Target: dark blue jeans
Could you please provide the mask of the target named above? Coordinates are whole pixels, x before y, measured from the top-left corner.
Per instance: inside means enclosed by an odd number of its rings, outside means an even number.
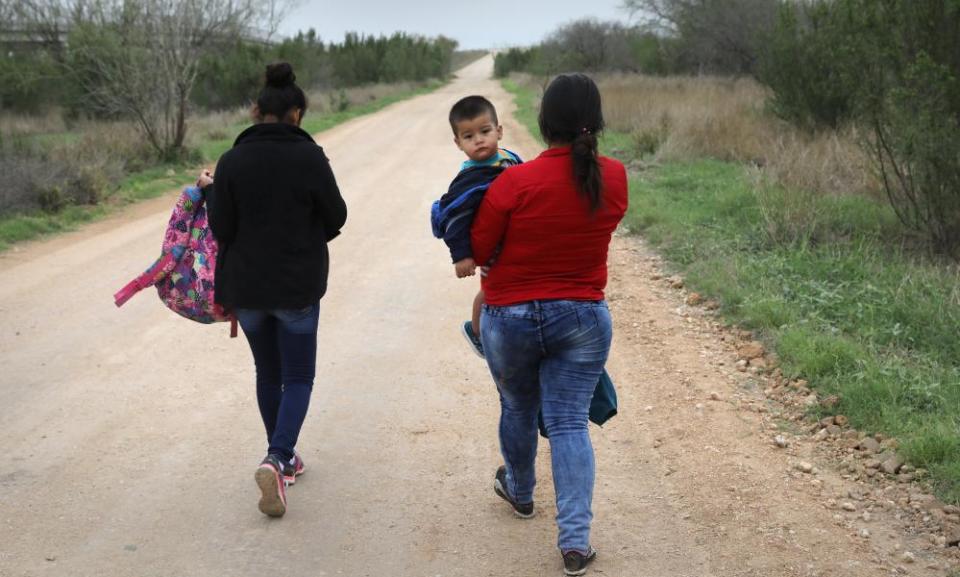
[[[501,449],[507,472],[507,490],[518,503],[531,503],[536,480],[534,467],[538,441],[538,413],[541,409],[549,438],[556,497],[559,549],[588,551],[595,470],[594,454],[587,427],[590,404],[598,380],[608,357],[612,336],[611,318],[605,302],[553,300],[499,307],[485,305],[481,322],[482,340],[487,361],[500,395],[501,413],[499,432]]]
[[[251,348],[256,368],[256,386],[258,405],[267,434],[268,452],[287,460],[292,459],[299,434],[307,412],[316,370],[317,339],[319,303],[302,309],[286,310],[265,310],[237,309],[235,313]]]

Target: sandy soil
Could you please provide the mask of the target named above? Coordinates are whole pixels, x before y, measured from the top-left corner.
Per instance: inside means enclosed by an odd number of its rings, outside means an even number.
[[[538,147],[511,117],[510,97],[491,79],[489,57],[469,67],[449,86],[320,134],[351,212],[343,235],[333,243],[330,290],[322,305],[317,382],[300,447],[308,472],[289,492],[289,513],[279,521],[259,514],[253,473],[266,448],[253,394],[253,365],[244,339],[229,340],[226,325],[207,327],[181,320],[146,292],[117,311],[110,296],[156,257],[174,193],[81,231],[9,251],[0,262],[0,576],[238,576],[276,574],[320,576],[559,576],[547,445],[541,448],[536,519],[516,520],[492,491],[492,475],[500,461],[496,443],[497,397],[484,364],[469,353],[457,329],[467,313],[478,282],[455,280],[444,245],[430,236],[429,203],[443,192],[463,158],[452,142],[445,114],[455,99],[469,93],[486,93],[500,106],[507,146],[530,158]],[[708,316],[686,310],[680,294],[649,278],[659,265],[638,240],[617,238],[612,249],[609,297],[617,325],[610,371],[619,386],[622,413],[603,429],[593,428],[598,464],[594,534],[597,574],[652,577],[831,576],[868,577],[904,570],[913,575],[943,575],[941,562],[882,513],[869,523],[872,539],[857,538],[853,513],[840,520],[823,503],[848,483],[827,465],[814,485],[792,465],[809,450],[772,448],[765,414],[744,410],[742,399],[757,395],[749,380],[732,369],[734,355]],[[898,555],[915,550],[916,561],[907,566]]]

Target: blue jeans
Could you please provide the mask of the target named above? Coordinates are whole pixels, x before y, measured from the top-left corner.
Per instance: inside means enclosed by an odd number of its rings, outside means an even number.
[[[277,455],[284,460],[291,460],[307,412],[316,370],[317,336],[320,303],[300,309],[274,310],[237,309],[235,313],[251,348],[256,368],[256,388],[258,404],[267,435],[268,453]]]
[[[484,306],[481,322],[482,341],[488,364],[500,394],[501,412],[499,431],[501,449],[507,472],[507,490],[518,503],[532,503],[535,483],[535,462],[538,440],[537,416],[541,408],[550,443],[559,533],[558,544],[561,551],[577,550],[586,552],[590,545],[591,506],[595,472],[594,454],[587,427],[589,408],[595,387],[608,357],[612,336],[611,318],[605,301],[530,301],[512,306]]]

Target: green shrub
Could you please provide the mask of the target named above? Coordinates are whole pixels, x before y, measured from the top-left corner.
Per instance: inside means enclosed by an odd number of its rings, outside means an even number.
[[[37,186],[34,191],[38,205],[45,213],[56,213],[62,210],[67,204],[68,200],[62,189],[60,184],[45,186]]]
[[[771,34],[757,77],[774,92],[771,101],[774,111],[782,117],[808,128],[823,126],[837,128],[853,114],[857,82],[856,75],[851,75],[848,68],[851,64],[849,56],[855,38],[849,33],[856,25],[849,22],[840,4],[831,0],[814,0],[808,3],[782,2],[776,28]]]
[[[530,71],[532,65],[536,60],[538,53],[538,49],[535,47],[531,48],[511,48],[505,51],[498,52],[495,57],[494,66],[494,75],[498,78],[504,78],[515,72],[526,72]]]
[[[903,223],[913,230],[927,237],[936,250],[960,257],[960,59],[952,70],[945,65],[934,61],[928,53],[920,52],[914,60],[905,65],[901,84],[891,89],[889,95],[871,115],[874,130],[872,150],[882,173],[888,198]],[[960,8],[956,16],[960,23]],[[960,51],[960,39],[955,48]]]
[[[772,37],[761,79],[773,89],[773,108],[783,116],[805,127],[827,126],[834,128],[851,118],[870,134],[863,142],[879,171],[890,203],[903,225],[925,237],[934,250],[960,258],[960,3],[955,0],[815,0],[807,4],[783,3],[780,21]]]

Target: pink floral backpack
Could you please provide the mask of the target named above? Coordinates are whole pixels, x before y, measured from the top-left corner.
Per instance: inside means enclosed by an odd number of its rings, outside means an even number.
[[[218,245],[209,227],[202,189],[196,186],[189,186],[182,192],[170,218],[165,234],[160,257],[142,274],[129,283],[114,295],[116,306],[120,307],[137,293],[150,286],[155,286],[162,302],[169,308],[185,318],[206,324],[231,321],[231,338],[237,335],[236,320],[233,315],[214,302],[214,282]]]

